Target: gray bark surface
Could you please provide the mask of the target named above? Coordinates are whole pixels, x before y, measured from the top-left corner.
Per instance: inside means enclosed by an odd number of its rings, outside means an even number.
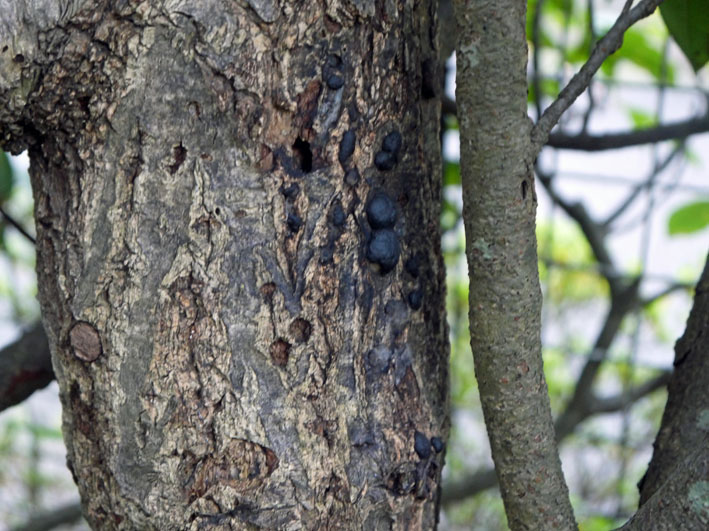
[[[429,529],[435,527],[442,456],[431,448],[430,437],[447,437],[447,333],[443,306],[444,272],[439,250],[438,207],[440,180],[438,76],[421,75],[438,70],[432,2],[341,0],[322,4],[265,0],[223,2],[186,1],[64,2],[42,14],[47,2],[1,2],[16,9],[0,13],[0,136],[4,149],[29,149],[36,208],[39,295],[64,411],[63,428],[70,466],[81,493],[85,516],[95,529]],[[368,212],[375,191],[387,195],[396,212]]]

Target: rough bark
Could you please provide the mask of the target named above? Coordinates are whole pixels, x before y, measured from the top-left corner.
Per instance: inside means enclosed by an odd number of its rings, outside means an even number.
[[[674,371],[668,387],[668,399],[659,431],[654,443],[654,453],[646,474],[640,483],[640,510],[622,529],[702,529],[709,526],[709,416],[709,355],[709,275],[709,258],[696,287],[695,298],[685,332],[675,345]]]
[[[433,2],[344,0],[322,3],[257,0],[224,2],[186,1],[65,2],[48,14],[35,11],[49,2],[21,2],[1,14],[0,129],[5,149],[29,148],[36,207],[39,294],[64,410],[63,428],[70,467],[79,486],[86,517],[95,529],[427,529],[435,527],[442,455],[440,441],[447,437],[447,333],[443,310],[443,275],[438,228],[439,170],[437,62]]]
[[[470,336],[483,412],[510,529],[576,529],[573,515],[558,455],[541,354],[541,293],[538,276],[535,229],[536,198],[531,159],[531,123],[527,115],[525,13],[526,1],[454,1],[459,29],[457,52],[457,83],[456,96],[461,134],[461,168],[470,288]]]

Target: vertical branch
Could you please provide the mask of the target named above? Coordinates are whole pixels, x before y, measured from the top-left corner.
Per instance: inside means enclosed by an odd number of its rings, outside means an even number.
[[[535,228],[536,199],[531,161],[527,158],[531,150],[531,123],[527,116],[526,44],[525,31],[526,2],[518,0],[464,2],[459,0],[454,3],[459,29],[457,56],[457,97],[461,135],[461,165],[464,199],[464,212],[470,280],[470,314],[471,342],[484,415],[510,529],[576,529],[567,489],[560,466],[541,355],[541,293],[538,276]]]

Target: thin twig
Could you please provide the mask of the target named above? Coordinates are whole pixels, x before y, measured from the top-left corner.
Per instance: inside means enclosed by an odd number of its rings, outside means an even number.
[[[591,54],[598,39],[594,28],[595,20],[594,7],[593,0],[587,0],[587,5],[588,27],[590,37],[589,44],[589,55]],[[587,88],[589,103],[583,117],[581,132],[586,133],[591,116],[595,108],[595,101],[593,93],[593,83],[591,81]]]
[[[656,164],[651,173],[644,182],[638,185],[631,191],[623,202],[616,208],[614,212],[609,215],[606,220],[601,223],[601,226],[608,229],[613,222],[625,211],[640,194],[641,192],[650,188],[654,185],[658,177],[680,153],[684,152],[685,144],[684,140],[679,142],[671,152],[661,161]]]
[[[626,30],[637,21],[650,15],[663,0],[642,0],[631,10],[632,0],[627,0],[621,14],[608,32],[598,43],[588,60],[564,88],[554,102],[546,109],[533,128],[531,136],[532,142],[530,160],[534,160],[541,149],[546,143],[552,129],[562,115],[588,86],[593,76],[607,57],[619,49],[622,44],[623,36]]]
[[[34,244],[36,244],[36,239],[32,236],[15,220],[0,207],[0,213],[8,223],[21,233],[22,235]]]

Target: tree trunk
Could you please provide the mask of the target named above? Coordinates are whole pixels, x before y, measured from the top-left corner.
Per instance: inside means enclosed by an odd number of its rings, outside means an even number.
[[[1,15],[0,128],[5,149],[29,148],[36,207],[39,295],[64,409],[64,431],[69,464],[81,492],[86,518],[95,529],[429,529],[435,527],[443,442],[447,435],[447,335],[443,303],[444,272],[439,249],[438,204],[440,189],[439,102],[433,2],[341,0],[319,3],[271,0],[183,2],[68,2],[64,10],[42,1],[21,3]]]
[[[640,509],[622,529],[629,531],[649,529],[665,530],[684,529],[705,529],[709,527],[709,408],[709,336],[706,332],[709,327],[709,256],[697,284],[693,306],[687,321],[686,330],[675,346],[674,372],[668,386],[668,398],[660,428],[654,443],[654,452],[646,474],[640,482]]]

